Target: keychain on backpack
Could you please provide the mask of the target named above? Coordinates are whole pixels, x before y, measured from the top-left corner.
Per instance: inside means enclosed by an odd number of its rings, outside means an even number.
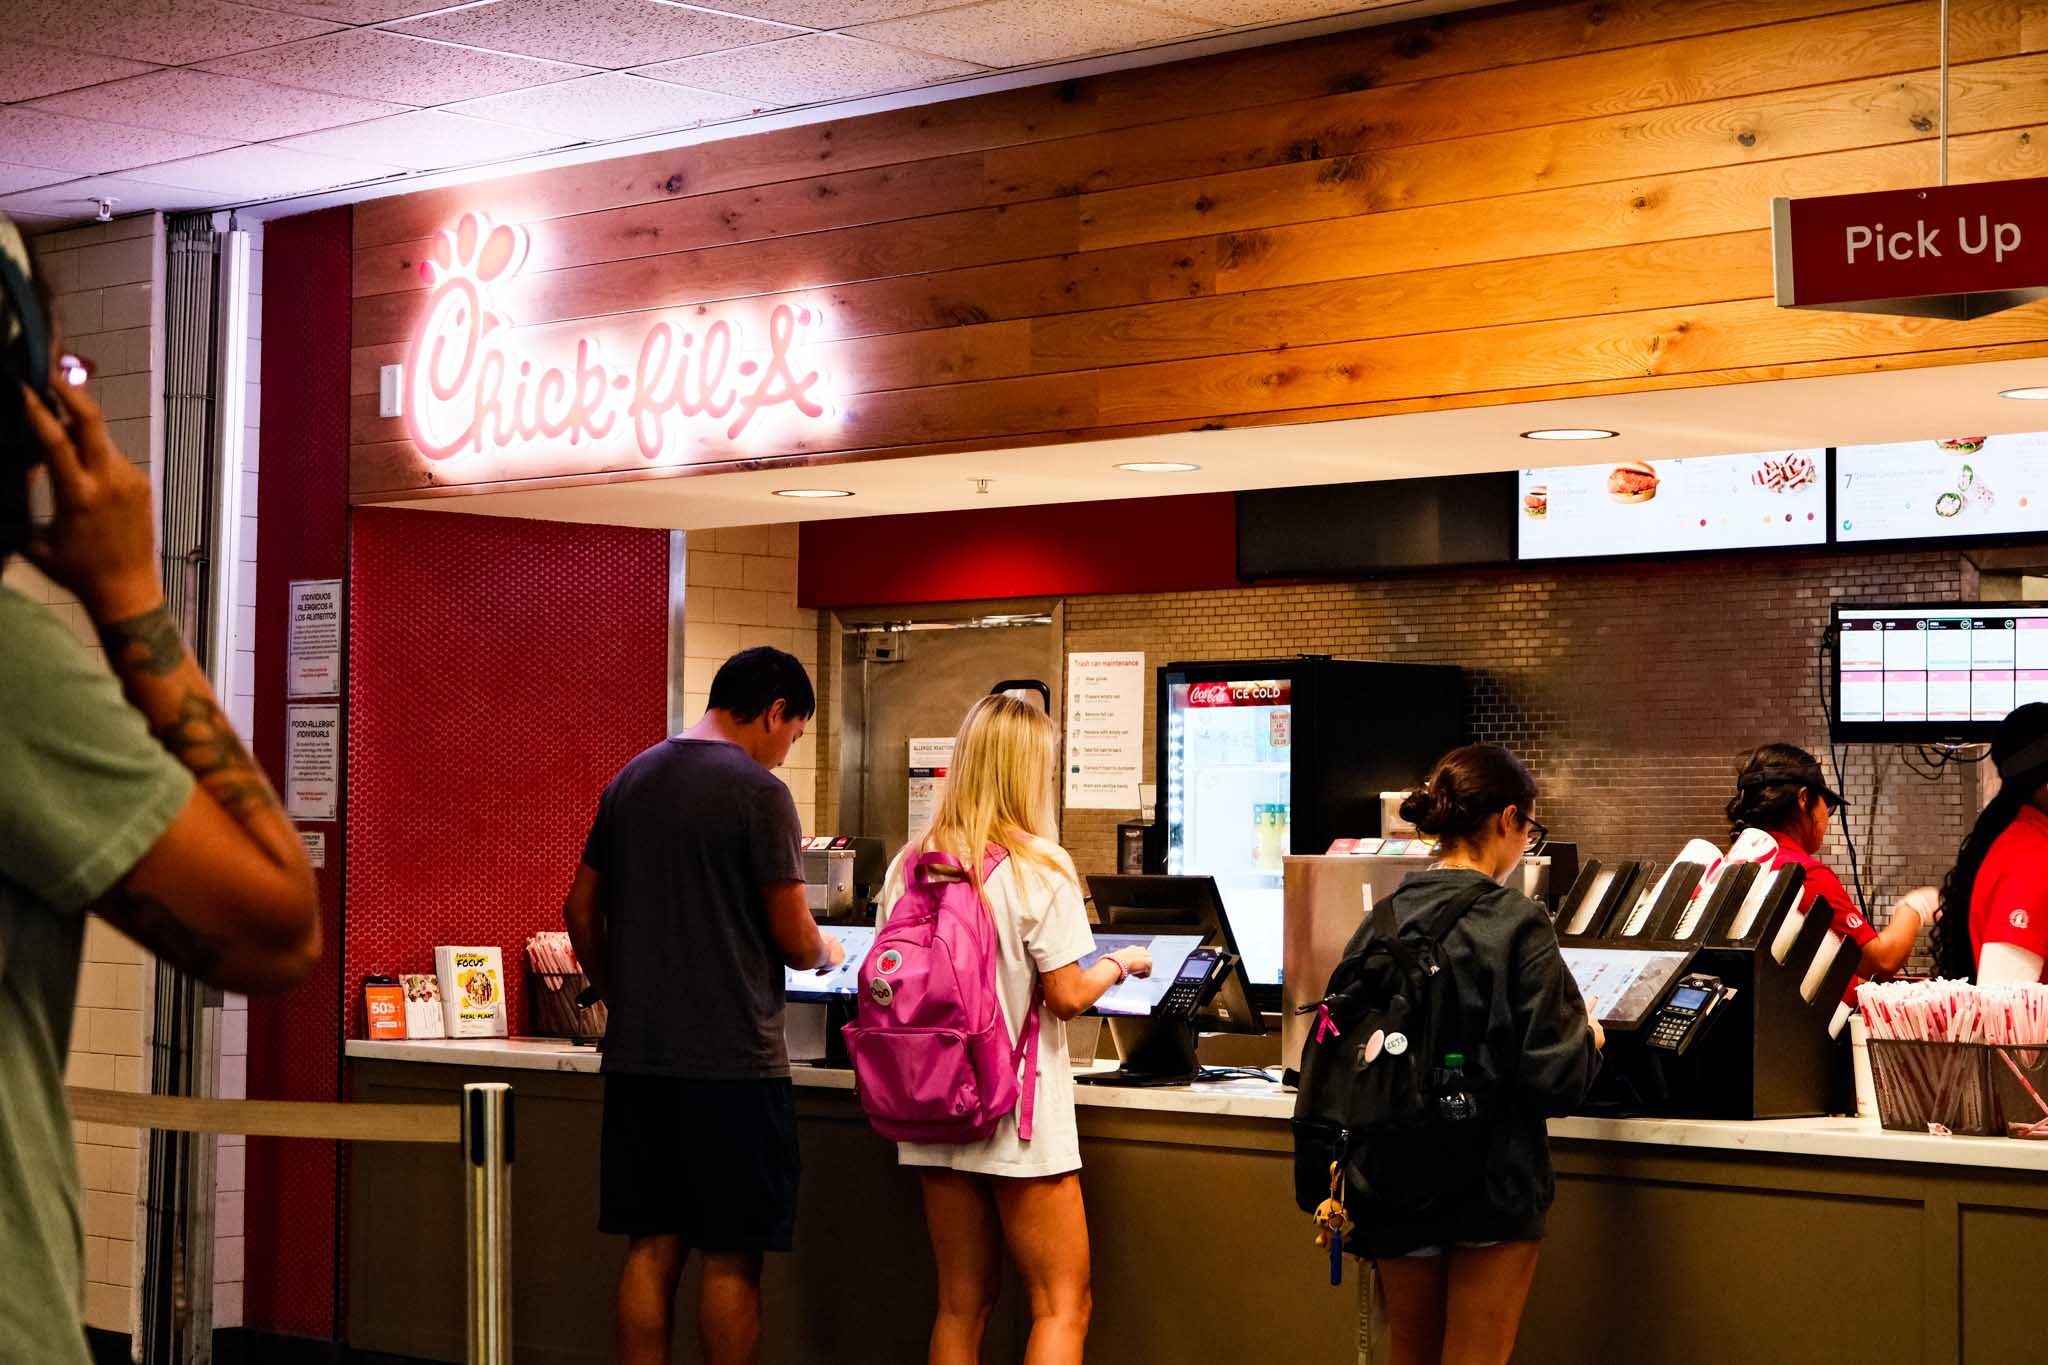
[[[1330,1283],[1334,1286],[1342,1284],[1342,1259],[1345,1238],[1354,1226],[1348,1215],[1343,1198],[1344,1183],[1340,1161],[1332,1161],[1330,1169],[1330,1197],[1320,1203],[1311,1217],[1318,1229],[1315,1244],[1320,1248],[1327,1248],[1330,1256]]]

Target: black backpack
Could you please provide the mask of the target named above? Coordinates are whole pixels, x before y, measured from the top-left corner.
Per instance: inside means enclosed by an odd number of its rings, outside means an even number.
[[[1294,1126],[1296,1202],[1310,1214],[1333,1195],[1332,1164],[1344,1175],[1341,1196],[1353,1220],[1368,1221],[1376,1209],[1417,1217],[1452,1201],[1483,1179],[1497,1086],[1493,1063],[1483,1042],[1485,1021],[1465,1019],[1455,973],[1442,949],[1442,939],[1465,913],[1495,888],[1482,882],[1433,912],[1397,930],[1392,895],[1372,907],[1372,931],[1362,948],[1335,967],[1321,1003],[1303,1008],[1317,1013],[1302,1052]]]

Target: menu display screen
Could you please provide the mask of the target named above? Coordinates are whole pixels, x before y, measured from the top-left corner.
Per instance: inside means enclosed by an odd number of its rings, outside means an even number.
[[[1532,560],[1817,545],[1827,536],[1826,450],[1813,449],[1631,463],[1525,469],[1520,472],[1519,559]]]
[[[1836,456],[1835,528],[1837,540],[1843,543],[1938,537],[1989,537],[2048,531],[2048,432],[1838,448]]]
[[[1998,602],[1940,607],[1836,608],[1837,654],[1835,732],[1843,738],[1983,738],[2016,706],[2048,699],[2048,607]]]

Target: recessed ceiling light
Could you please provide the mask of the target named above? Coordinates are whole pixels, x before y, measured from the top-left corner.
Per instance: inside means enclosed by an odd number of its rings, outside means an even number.
[[[2000,391],[1999,397],[2009,399],[2031,401],[2041,401],[2048,400],[2048,386],[2035,386],[2033,387],[2021,387]]]
[[[846,498],[854,495],[849,490],[814,488],[791,489],[775,490],[774,496],[801,499],[823,499]]]
[[[1197,464],[1180,462],[1130,462],[1117,464],[1116,468],[1123,471],[1143,473],[1168,473],[1191,472],[1199,470],[1201,466]]]
[[[1608,439],[1618,436],[1617,431],[1594,428],[1558,428],[1530,430],[1519,434],[1525,439],[1555,441],[1581,441]]]

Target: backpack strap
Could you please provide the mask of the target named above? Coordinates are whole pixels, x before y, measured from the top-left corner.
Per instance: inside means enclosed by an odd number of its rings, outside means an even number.
[[[1042,983],[1035,976],[1026,1015],[1020,1026],[1010,1063],[1013,1073],[1021,1066],[1018,1118],[1019,1140],[1028,1142],[1032,1139],[1041,1023],[1040,1014],[1043,997]],[[985,851],[981,880],[986,905],[986,888],[989,880],[1010,854],[1004,847],[991,843]]]
[[[1502,888],[1489,881],[1483,881],[1460,893],[1431,915],[1428,928],[1418,921],[1418,932],[1430,940],[1440,942],[1464,915],[1491,892]],[[1398,937],[1398,926],[1394,910],[1394,900],[1399,893],[1399,889],[1376,902],[1371,913],[1373,937],[1391,943]]]
[[[1041,1007],[1043,998],[1042,984],[1034,979],[1026,1018],[1019,1033],[1018,1041],[1012,1055],[1012,1067],[1022,1064],[1018,1113],[1018,1132],[1020,1141],[1029,1142],[1032,1137],[1037,1082]]]

